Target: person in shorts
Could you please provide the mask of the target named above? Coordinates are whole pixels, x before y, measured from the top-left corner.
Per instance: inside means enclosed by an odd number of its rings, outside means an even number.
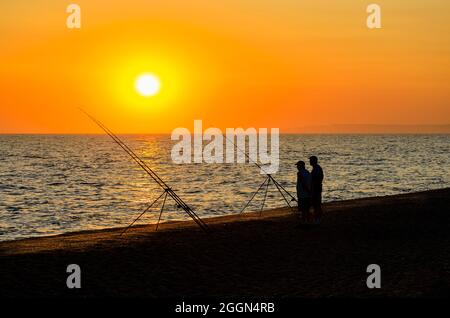
[[[310,193],[311,179],[310,172],[306,168],[305,161],[298,161],[296,164],[298,170],[297,175],[297,182],[296,186],[298,202],[298,207],[303,223],[306,223],[310,221],[310,216],[311,198]]]
[[[324,176],[323,171],[321,167],[318,163],[318,158],[315,156],[311,156],[309,159],[310,165],[312,166],[311,177],[311,203],[313,207],[314,213],[314,224],[320,224],[321,222],[323,213],[322,208],[322,187]]]

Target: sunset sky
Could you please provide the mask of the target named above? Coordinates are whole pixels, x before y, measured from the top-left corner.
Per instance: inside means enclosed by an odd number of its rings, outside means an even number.
[[[81,107],[99,118],[117,133],[169,133],[178,126],[193,129],[193,119],[202,119],[205,127],[278,127],[283,132],[303,132],[330,125],[450,125],[450,1],[435,0],[423,1],[415,0],[375,1],[382,7],[382,29],[369,30],[366,26],[366,6],[373,2],[357,0],[328,1],[272,0],[181,0],[73,1],[81,6],[81,29],[67,29],[66,24],[66,8],[70,1],[54,0],[18,0],[0,2],[0,133],[98,133],[99,129],[77,109]],[[154,96],[142,96],[135,89],[136,78],[145,73],[155,74],[161,80],[161,90]]]

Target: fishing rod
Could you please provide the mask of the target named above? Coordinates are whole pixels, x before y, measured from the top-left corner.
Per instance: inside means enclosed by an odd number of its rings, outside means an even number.
[[[166,201],[167,195],[171,197],[177,204],[177,206],[183,209],[202,230],[208,232],[209,230],[205,222],[194,212],[192,208],[175,193],[173,189],[168,186],[147,164],[116,135],[103,124],[85,111],[80,108],[81,111],[86,115],[104,131],[109,136],[152,178],[156,183],[160,187],[164,190],[163,194],[159,197],[140,214],[121,234],[122,235],[142,216],[165,194],[163,205],[161,209],[157,226],[158,227],[162,212]]]

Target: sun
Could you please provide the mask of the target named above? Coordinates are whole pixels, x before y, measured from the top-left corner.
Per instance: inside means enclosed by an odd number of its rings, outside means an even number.
[[[158,77],[152,74],[142,74],[137,78],[135,83],[135,87],[138,93],[143,96],[147,97],[156,95],[160,90],[161,85],[160,81]]]

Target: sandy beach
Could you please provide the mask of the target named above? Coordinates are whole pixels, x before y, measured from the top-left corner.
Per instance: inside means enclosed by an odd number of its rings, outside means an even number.
[[[33,296],[95,297],[99,296],[138,297],[249,297],[253,296],[284,297],[448,297],[450,293],[450,234],[449,230],[450,188],[409,194],[325,203],[326,218],[320,227],[309,229],[299,229],[297,216],[284,209],[264,211],[260,218],[258,212],[206,219],[212,234],[205,234],[191,222],[165,223],[156,233],[153,226],[136,226],[120,237],[121,229],[89,231],[0,243],[0,293],[2,297]],[[74,263],[80,265],[82,273],[82,289],[68,289],[66,285],[66,266]],[[366,285],[366,266],[374,263],[381,266],[382,289],[368,289]]]

